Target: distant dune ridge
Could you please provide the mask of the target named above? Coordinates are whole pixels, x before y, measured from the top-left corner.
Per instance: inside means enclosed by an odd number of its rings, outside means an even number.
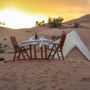
[[[79,18],[78,18],[65,22],[66,23],[71,24],[75,22],[82,23],[90,23],[90,14],[88,14],[83,16]]]

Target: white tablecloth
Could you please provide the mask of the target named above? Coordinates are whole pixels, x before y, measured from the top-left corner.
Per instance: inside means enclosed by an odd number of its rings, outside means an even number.
[[[23,41],[18,44],[20,48],[21,47],[27,45],[34,45],[39,44],[41,48],[43,45],[47,45],[48,46],[53,43],[53,41],[48,39],[42,38],[36,39],[30,38],[27,40]]]

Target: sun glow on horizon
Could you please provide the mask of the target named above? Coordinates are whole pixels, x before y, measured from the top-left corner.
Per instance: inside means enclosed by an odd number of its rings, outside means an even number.
[[[5,22],[5,26],[11,28],[16,28],[14,29],[21,28],[30,28],[35,26],[35,22],[37,21],[46,20],[47,18],[47,17],[39,15],[27,14],[20,12],[16,10],[10,9],[5,9],[1,11],[0,12],[0,21]]]

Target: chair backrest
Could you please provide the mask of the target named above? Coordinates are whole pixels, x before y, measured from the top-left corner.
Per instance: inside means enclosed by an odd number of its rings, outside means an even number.
[[[60,48],[62,51],[64,43],[66,38],[66,34],[62,34],[61,37],[61,39],[57,48],[58,50]]]
[[[17,42],[15,36],[10,36],[11,41],[15,50],[19,49],[18,43]]]

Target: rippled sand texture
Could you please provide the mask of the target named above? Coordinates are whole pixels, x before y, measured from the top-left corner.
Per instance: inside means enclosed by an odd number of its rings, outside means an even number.
[[[28,62],[30,61],[16,62],[10,62],[6,63],[0,62],[0,90],[90,90],[90,63],[86,61],[85,62],[75,61],[71,61],[65,60],[67,61],[34,61]]]

